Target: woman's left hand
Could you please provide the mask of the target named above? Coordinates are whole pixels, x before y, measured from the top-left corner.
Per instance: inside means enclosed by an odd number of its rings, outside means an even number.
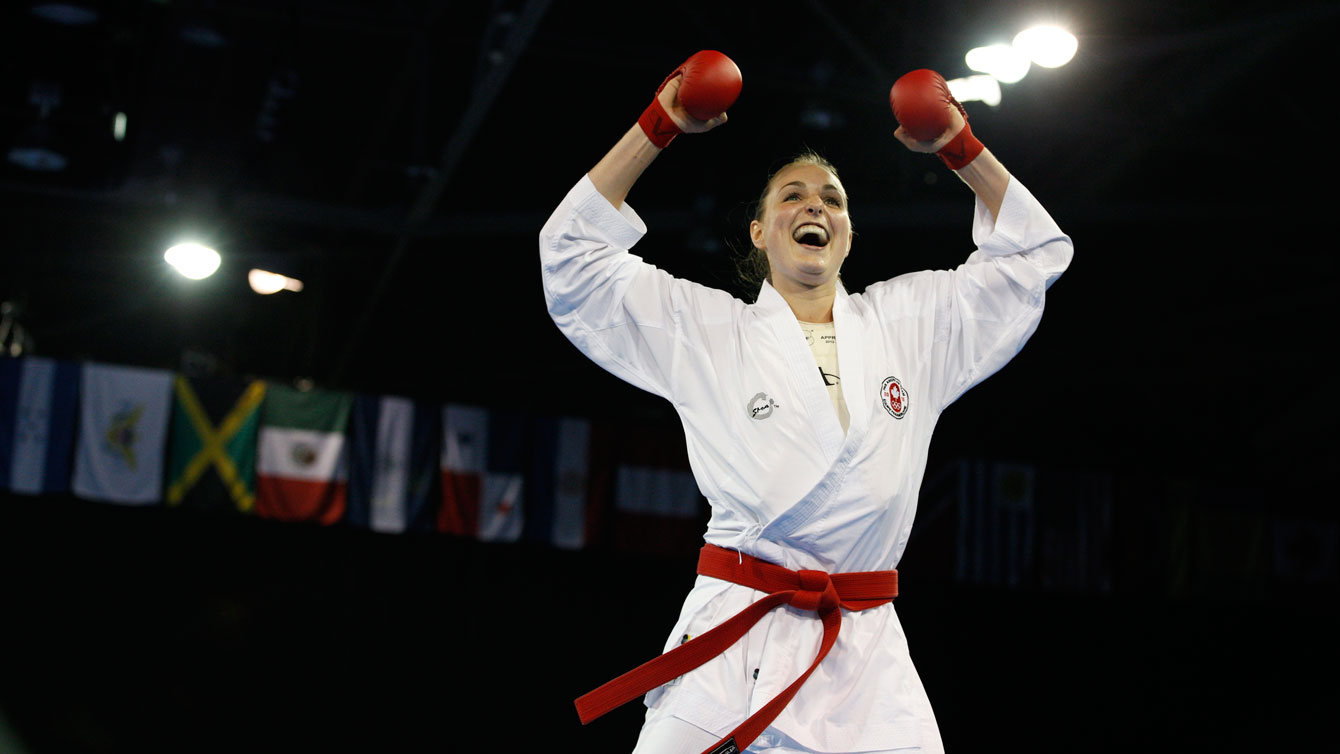
[[[956,107],[949,105],[947,109],[951,111],[949,115],[950,125],[945,131],[933,140],[929,141],[918,140],[912,137],[901,124],[894,133],[895,137],[912,151],[920,153],[934,153],[938,152],[955,137],[967,122]]]

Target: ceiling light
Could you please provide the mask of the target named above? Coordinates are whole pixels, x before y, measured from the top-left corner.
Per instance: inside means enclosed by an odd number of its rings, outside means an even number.
[[[1077,49],[1077,39],[1067,31],[1053,26],[1038,26],[1021,32],[1013,39],[1013,47],[1039,66],[1050,68],[1062,66],[1072,59]]]
[[[287,290],[298,292],[303,289],[303,283],[299,280],[275,273],[253,268],[248,272],[248,281],[253,291],[264,296],[276,293],[282,290]]]
[[[81,5],[72,3],[52,2],[33,5],[30,10],[32,14],[44,20],[70,26],[81,26],[90,24],[97,20],[98,12]]]
[[[173,246],[166,251],[164,256],[167,262],[185,277],[195,280],[203,279],[213,274],[219,267],[221,263],[221,257],[214,249],[195,243],[182,243]]]
[[[1000,82],[994,77],[987,75],[977,75],[964,78],[953,79],[946,82],[952,96],[960,102],[973,101],[981,101],[990,106],[998,106],[1001,101],[1001,93]]]
[[[19,146],[10,149],[7,154],[7,160],[11,163],[34,172],[60,172],[68,166],[68,159],[58,152],[42,147],[33,147]]]
[[[1030,68],[1030,60],[1011,45],[997,44],[972,49],[965,56],[965,61],[970,69],[992,76],[1002,83],[1014,83],[1024,78]]]

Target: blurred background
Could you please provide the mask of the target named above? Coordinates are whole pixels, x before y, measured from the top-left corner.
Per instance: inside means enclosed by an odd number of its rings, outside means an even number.
[[[697,49],[720,49],[741,67],[745,87],[724,128],[675,141],[628,198],[651,230],[635,252],[673,274],[751,297],[733,277],[752,202],[770,171],[805,147],[838,165],[859,237],[842,274],[850,291],[907,271],[956,266],[971,250],[972,193],[933,157],[908,153],[894,138],[888,87],[915,67],[967,78],[966,53],[1043,22],[1066,28],[1079,43],[1071,61],[998,86],[999,102],[965,101],[974,131],[1075,239],[1075,263],[1050,292],[1041,328],[1015,361],[946,410],[933,441],[919,519],[903,562],[899,611],[950,751],[1117,751],[1157,743],[1192,751],[1307,750],[1337,709],[1336,408],[1324,358],[1337,263],[1323,232],[1333,211],[1335,156],[1322,115],[1334,88],[1325,59],[1340,11],[1332,2],[710,2],[639,8],[572,2],[127,1],[5,4],[0,22],[0,293],[5,353],[159,368],[195,376],[246,378],[605,420],[680,439],[672,407],[603,373],[560,336],[544,311],[536,261],[536,233],[565,192],[634,122],[665,75]],[[6,573],[0,633],[0,750],[20,752],[631,749],[642,711],[634,704],[581,728],[571,699],[658,653],[693,577],[695,538],[642,548],[599,538],[579,550],[428,534],[404,535],[6,493],[0,501],[0,564]],[[164,262],[164,250],[184,240],[212,245],[223,260],[213,277],[187,281]],[[302,280],[303,290],[260,296],[247,285],[253,267]]]

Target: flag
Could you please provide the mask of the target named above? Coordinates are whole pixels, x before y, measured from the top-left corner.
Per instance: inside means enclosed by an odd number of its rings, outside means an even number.
[[[438,469],[438,447],[441,440],[441,414],[438,406],[414,402],[406,398],[359,395],[354,398],[350,426],[350,463],[347,522],[379,532],[431,531],[436,487],[440,479]]]
[[[215,511],[250,512],[254,506],[256,479],[256,449],[261,403],[265,394],[265,382],[258,380],[246,385],[231,380],[211,379],[190,380],[178,374],[173,383],[175,401],[168,457],[168,484],[166,499],[168,504]]]
[[[86,499],[131,504],[157,504],[162,498],[164,459],[171,400],[172,373],[161,370],[90,363],[84,366],[81,390],[80,421],[72,487],[74,494]]]
[[[345,434],[353,397],[348,393],[318,390],[300,390],[277,383],[268,383],[262,407],[258,442],[256,514],[263,517],[288,521],[311,521],[330,525],[341,520],[346,510],[347,465]]]
[[[624,465],[619,467],[616,478],[616,507],[621,513],[649,516],[675,518],[695,518],[699,512],[700,493],[695,479],[690,471],[670,468],[635,465]]]
[[[1035,499],[1036,471],[1031,465],[979,460],[964,460],[960,466],[958,509],[957,580],[964,583],[1018,586],[1034,577]]]
[[[676,556],[693,556],[701,546],[707,521],[707,506],[689,467],[685,442],[681,431],[676,426],[648,427],[641,424],[627,424],[618,429],[618,440],[612,444],[614,475],[614,511],[613,532],[616,548],[631,552]]]
[[[598,519],[594,508],[600,487],[593,484],[591,462],[592,424],[588,419],[572,418],[540,418],[535,423],[535,443],[531,454],[532,462],[526,490],[526,517],[522,536],[527,540],[550,544],[562,549],[575,550],[585,548],[593,539],[593,526]]]
[[[1109,592],[1113,584],[1111,549],[1113,525],[1113,480],[1110,475],[1083,471],[1049,470],[1038,477],[1036,560],[1038,583],[1042,588]]]
[[[60,494],[69,490],[80,376],[80,364],[39,357],[26,357],[21,359],[0,358],[0,487],[24,494]]]
[[[523,522],[523,510],[524,424],[518,415],[491,412],[482,408],[448,404],[443,409],[443,441],[441,458],[442,504],[439,510],[438,528],[440,532],[475,538],[486,541],[515,541],[520,538]]]

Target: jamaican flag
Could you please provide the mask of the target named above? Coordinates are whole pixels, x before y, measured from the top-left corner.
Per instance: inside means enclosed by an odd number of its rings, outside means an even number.
[[[168,463],[167,504],[223,512],[251,512],[255,501],[256,456],[259,409],[265,393],[265,383],[259,380],[249,383],[219,379],[189,379],[178,374],[174,381],[175,402]]]

